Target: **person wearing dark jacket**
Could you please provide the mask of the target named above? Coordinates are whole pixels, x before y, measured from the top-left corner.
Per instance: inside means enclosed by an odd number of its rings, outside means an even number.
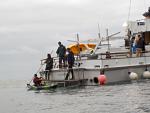
[[[145,44],[144,39],[141,39],[143,38],[139,35],[137,35],[138,39],[137,44],[136,55],[137,57],[141,57],[142,56],[142,52],[145,51]]]
[[[49,74],[51,70],[53,67],[53,57],[52,59],[51,54],[47,54],[47,58],[45,60],[46,65],[45,70],[46,71],[45,76],[46,79],[49,80]]]
[[[56,52],[59,58],[59,68],[62,68],[62,61],[63,63],[64,68],[65,66],[65,60],[66,50],[65,46],[62,45],[61,42],[58,42],[59,47],[58,48]]]
[[[73,52],[70,50],[70,48],[67,49],[68,53],[67,57],[68,67],[68,72],[65,78],[65,80],[68,80],[68,78],[70,74],[71,71],[72,77],[71,79],[74,79],[73,68],[72,68],[74,64],[75,59],[74,56]]]

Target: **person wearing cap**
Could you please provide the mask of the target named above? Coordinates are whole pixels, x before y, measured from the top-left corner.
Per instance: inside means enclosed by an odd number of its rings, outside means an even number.
[[[72,68],[74,64],[75,59],[74,56],[73,52],[69,49],[71,48],[67,48],[68,55],[67,56],[68,68],[68,72],[65,78],[65,80],[68,80],[68,78],[70,74],[71,71],[72,77],[71,79],[74,79],[73,68]]]
[[[64,68],[65,66],[65,61],[66,49],[64,45],[63,46],[61,42],[58,42],[59,47],[58,48],[56,52],[59,58],[59,68],[62,68],[62,61],[63,63]]]

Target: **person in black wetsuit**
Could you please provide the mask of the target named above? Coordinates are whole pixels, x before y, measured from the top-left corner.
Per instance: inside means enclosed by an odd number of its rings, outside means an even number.
[[[56,52],[59,58],[59,68],[62,68],[64,65],[65,68],[65,60],[66,50],[65,46],[62,45],[61,42],[58,42],[59,47],[58,48]],[[63,66],[62,65],[62,60],[63,62]]]
[[[51,70],[53,67],[53,57],[52,59],[51,54],[47,54],[47,58],[45,60],[46,65],[45,70],[45,77],[48,81],[49,79],[49,75],[51,71]]]
[[[72,77],[71,79],[76,79],[74,77],[73,68],[72,68],[74,64],[75,59],[74,56],[73,52],[70,50],[70,48],[67,49],[68,53],[67,57],[68,67],[68,72],[65,78],[65,80],[68,80],[68,78],[70,74],[71,71]]]

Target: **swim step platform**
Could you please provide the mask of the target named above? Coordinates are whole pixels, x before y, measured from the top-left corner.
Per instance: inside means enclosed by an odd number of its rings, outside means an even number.
[[[77,80],[49,80],[49,82],[55,83],[59,86],[57,87],[63,87],[74,86],[78,86],[85,85],[87,83],[88,79],[81,79]]]

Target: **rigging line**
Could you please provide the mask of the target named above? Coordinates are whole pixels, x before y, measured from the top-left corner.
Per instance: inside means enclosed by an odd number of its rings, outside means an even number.
[[[129,9],[128,15],[128,19],[127,20],[129,21],[131,10],[131,0],[130,0]]]

